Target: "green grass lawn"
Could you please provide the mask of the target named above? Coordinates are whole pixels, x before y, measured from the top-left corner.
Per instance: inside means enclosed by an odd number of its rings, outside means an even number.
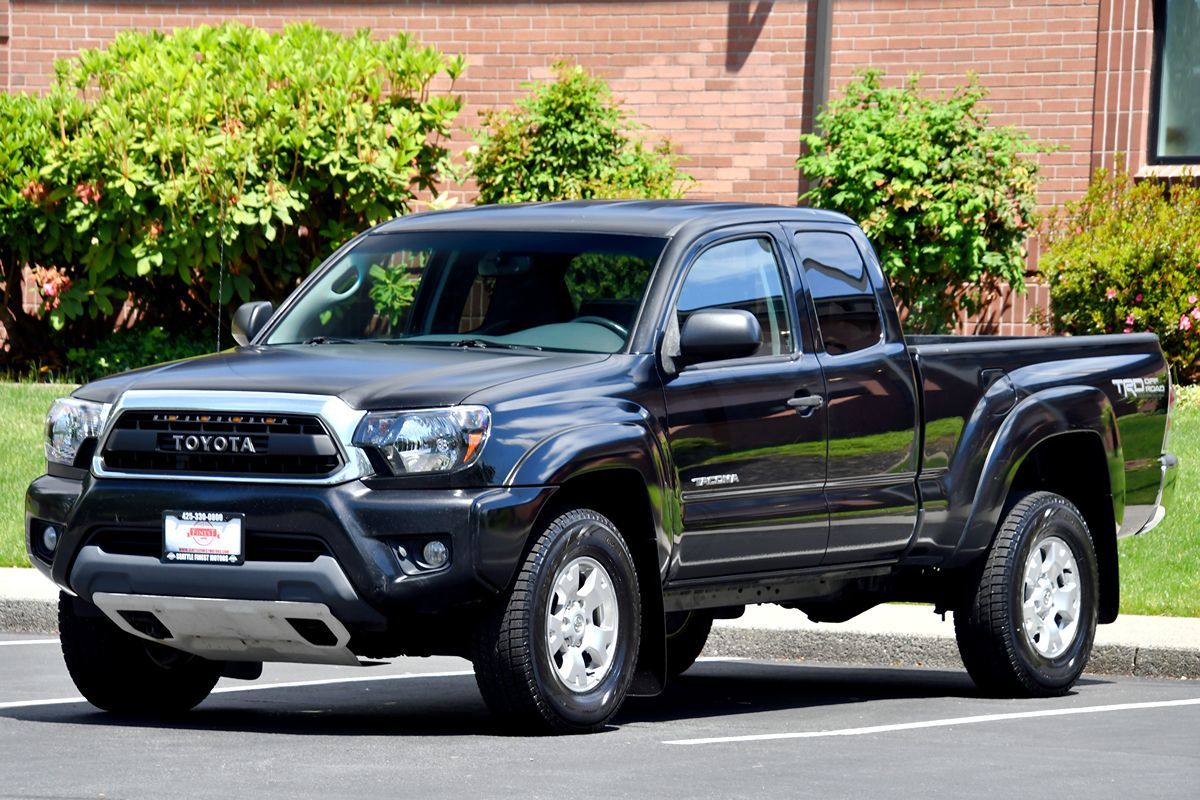
[[[67,395],[75,387],[60,385],[0,383],[0,566],[29,566],[24,546],[24,497],[26,488],[33,479],[44,472],[43,425],[46,414],[54,399]]]
[[[1121,613],[1200,616],[1200,402],[1192,402],[1176,410],[1172,449],[1181,459],[1181,473],[1173,504],[1161,526],[1144,537],[1124,540],[1120,545],[1122,592]],[[0,566],[28,566],[24,545],[24,492],[29,482],[44,471],[42,428],[44,416],[54,398],[69,394],[70,386],[0,383]]]

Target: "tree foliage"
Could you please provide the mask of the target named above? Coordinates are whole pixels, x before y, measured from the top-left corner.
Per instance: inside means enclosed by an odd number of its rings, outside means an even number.
[[[1065,207],[1053,218],[1041,265],[1049,285],[1051,304],[1050,326],[1056,333],[1081,334],[1151,331],[1157,333],[1177,380],[1192,381],[1200,379],[1200,188],[1188,180],[1165,184],[1154,181],[1136,181],[1121,168],[1114,172],[1098,171],[1082,199]]]
[[[575,64],[555,64],[556,80],[527,86],[529,93],[509,109],[483,111],[481,115],[483,127],[476,135],[476,146],[469,152],[470,166],[479,191],[478,203],[499,203],[588,198],[680,198],[686,191],[692,178],[679,170],[679,161],[667,139],[652,148],[637,136],[639,128],[619,105],[604,81]]]
[[[326,255],[361,229],[411,209],[420,193],[436,194],[449,157],[446,140],[462,101],[451,91],[464,63],[402,35],[378,41],[364,31],[346,37],[309,24],[290,25],[279,34],[230,23],[159,33],[121,32],[109,46],[57,63],[55,84],[45,98],[16,97],[0,103],[0,160],[17,161],[18,172],[0,171],[0,231],[36,245],[36,252],[2,253],[6,267],[25,259],[45,268],[44,313],[57,329],[70,319],[111,317],[129,297],[142,317],[178,331],[211,321],[219,304],[254,296],[279,301]],[[24,130],[15,147],[8,133]]]
[[[861,224],[878,253],[910,330],[940,333],[951,328],[959,311],[976,314],[1004,281],[1023,292],[1027,236],[1034,227],[1038,163],[1027,154],[1044,149],[1014,128],[989,126],[988,112],[978,105],[987,93],[975,79],[939,99],[920,94],[916,75],[898,87],[885,87],[879,71],[867,71],[854,80],[817,118],[818,133],[801,135],[806,149],[796,163],[812,187],[800,200],[847,214]]]

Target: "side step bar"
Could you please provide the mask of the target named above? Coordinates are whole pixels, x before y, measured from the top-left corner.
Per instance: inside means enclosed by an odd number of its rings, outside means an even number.
[[[359,666],[359,660],[348,648],[350,633],[333,615],[328,606],[319,603],[180,597],[99,592],[92,595],[92,602],[120,628],[130,634],[208,659],[225,661],[292,662]]]

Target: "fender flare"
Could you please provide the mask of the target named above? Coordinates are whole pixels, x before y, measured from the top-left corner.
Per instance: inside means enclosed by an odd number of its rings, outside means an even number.
[[[642,640],[630,695],[650,697],[661,692],[667,681],[664,606],[661,581],[669,564],[674,538],[673,486],[663,444],[648,425],[639,420],[599,422],[580,426],[559,432],[538,443],[516,464],[505,480],[508,485],[561,486],[576,478],[607,471],[636,472],[645,484],[651,516],[651,539],[631,543],[635,564],[639,563],[643,615]]]
[[[1064,386],[1039,391],[1022,399],[1005,418],[993,440],[976,483],[974,495],[957,547],[947,563],[948,567],[964,566],[989,550],[1006,507],[1013,482],[1025,459],[1042,443],[1055,436],[1082,432],[1096,435],[1104,448],[1114,519],[1119,525],[1124,513],[1125,491],[1124,462],[1114,410],[1107,396],[1100,390],[1090,386]]]

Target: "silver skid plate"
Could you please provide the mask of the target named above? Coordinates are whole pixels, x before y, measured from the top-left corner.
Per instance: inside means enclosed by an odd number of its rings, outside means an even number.
[[[209,659],[231,661],[293,662],[350,665],[359,665],[358,658],[347,648],[351,635],[324,604],[303,602],[222,599],[107,593],[94,593],[92,600],[114,623],[127,633]],[[140,632],[122,615],[122,611],[152,613],[171,633],[170,638],[158,639]],[[329,645],[314,645],[299,634],[288,619],[321,621],[337,640]]]

